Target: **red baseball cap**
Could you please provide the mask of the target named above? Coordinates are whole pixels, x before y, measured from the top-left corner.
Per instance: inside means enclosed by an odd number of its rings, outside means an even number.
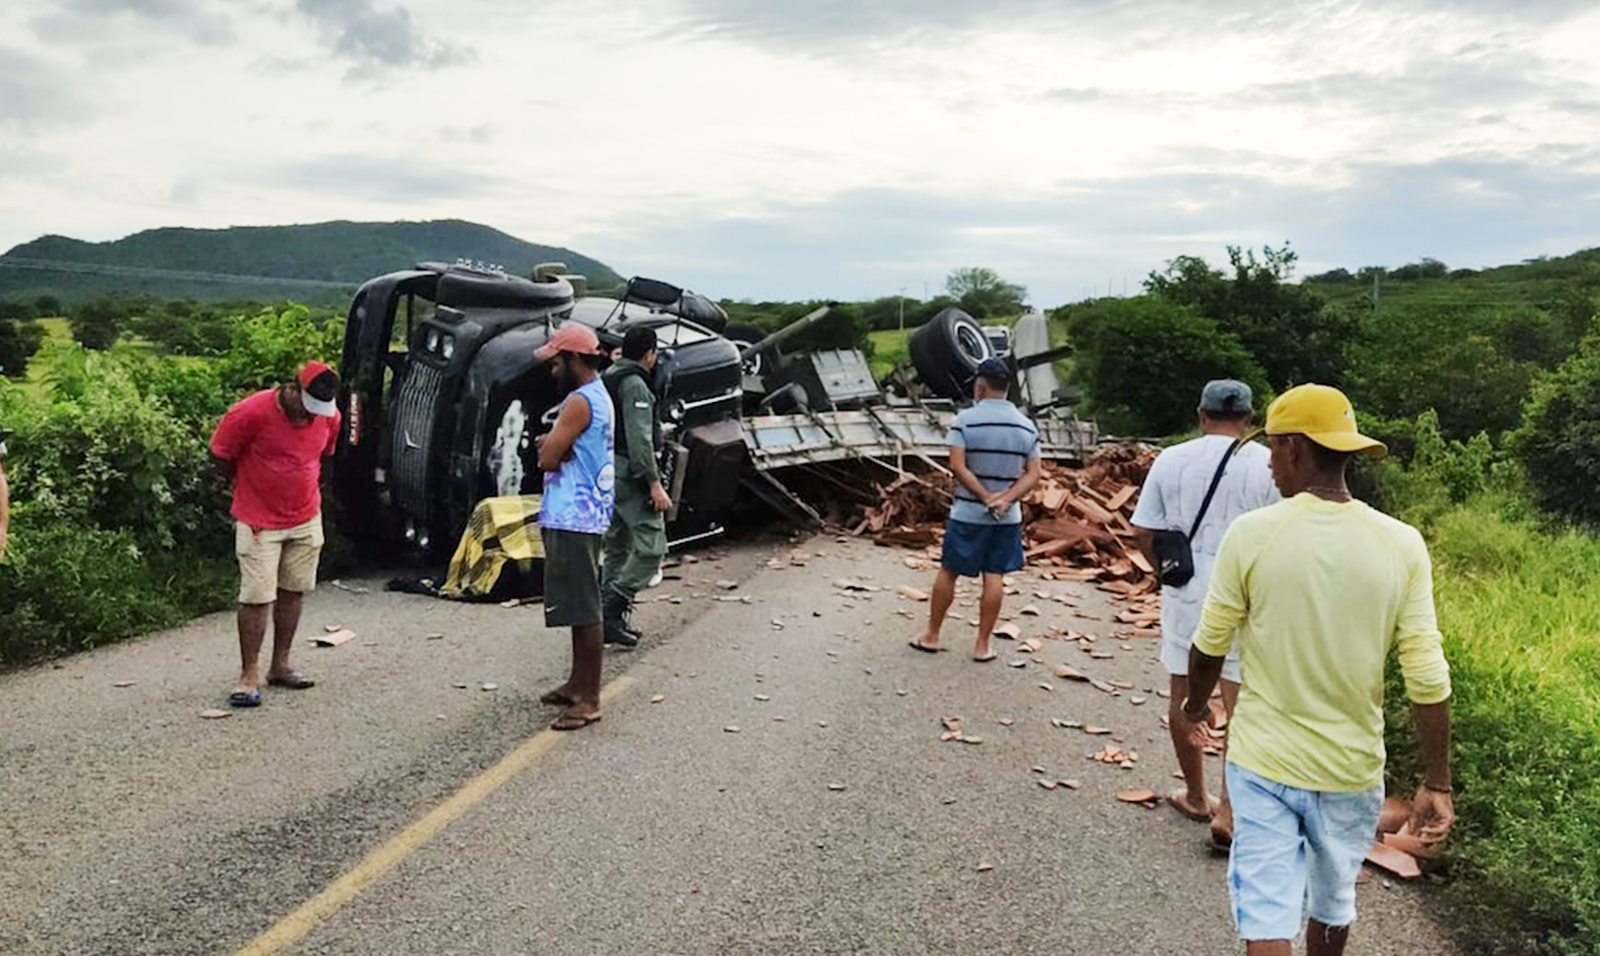
[[[325,417],[334,417],[337,413],[336,401],[339,389],[339,378],[329,365],[319,361],[311,361],[304,364],[296,379],[301,387],[301,401],[306,410],[312,414]]]
[[[596,332],[588,326],[576,321],[568,321],[559,328],[542,347],[536,350],[535,356],[540,359],[548,359],[561,352],[589,355],[603,355]]]

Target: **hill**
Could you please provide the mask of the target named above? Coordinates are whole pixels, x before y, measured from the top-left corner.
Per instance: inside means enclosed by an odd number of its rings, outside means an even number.
[[[527,275],[537,262],[562,261],[574,272],[588,276],[592,288],[605,289],[623,281],[609,266],[568,249],[529,243],[490,227],[458,220],[420,222],[362,223],[343,221],[303,225],[234,227],[225,229],[158,228],[110,242],[92,243],[53,234],[15,247],[0,257],[0,298],[29,299],[49,294],[68,305],[107,295],[147,295],[164,299],[292,299],[317,303],[342,303],[363,280],[426,260],[451,261],[462,259],[497,264],[513,273]]]

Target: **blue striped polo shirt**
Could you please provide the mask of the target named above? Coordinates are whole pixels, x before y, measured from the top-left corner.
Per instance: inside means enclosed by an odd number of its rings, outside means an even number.
[[[1004,398],[990,398],[977,403],[958,414],[946,439],[947,446],[965,448],[967,466],[991,492],[1004,491],[1021,477],[1029,460],[1041,457],[1037,427],[1013,404]],[[1021,524],[1021,503],[1014,504],[999,520],[991,515],[982,502],[957,482],[950,517],[954,520],[976,524]]]

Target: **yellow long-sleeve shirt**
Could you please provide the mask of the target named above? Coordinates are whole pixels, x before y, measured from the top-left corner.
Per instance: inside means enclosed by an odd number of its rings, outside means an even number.
[[[1383,700],[1385,662],[1391,647],[1397,647],[1408,696],[1415,704],[1439,703],[1451,695],[1450,681],[1433,603],[1431,563],[1422,537],[1414,528],[1357,502],[1335,503],[1306,493],[1239,517],[1227,531],[1219,551],[1194,644],[1202,653],[1220,657],[1239,641],[1243,683],[1239,703],[1229,729],[1229,759],[1267,779],[1304,789],[1337,792],[1362,790],[1381,782],[1385,762]]]

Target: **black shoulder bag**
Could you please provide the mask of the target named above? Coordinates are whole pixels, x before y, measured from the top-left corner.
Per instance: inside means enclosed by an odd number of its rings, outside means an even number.
[[[1194,575],[1194,569],[1191,543],[1210,505],[1231,456],[1239,447],[1242,441],[1235,441],[1226,452],[1218,466],[1199,510],[1188,533],[1172,530],[1158,530],[1152,532],[1154,550],[1159,562],[1160,580],[1164,586],[1180,587],[1188,583]]]

